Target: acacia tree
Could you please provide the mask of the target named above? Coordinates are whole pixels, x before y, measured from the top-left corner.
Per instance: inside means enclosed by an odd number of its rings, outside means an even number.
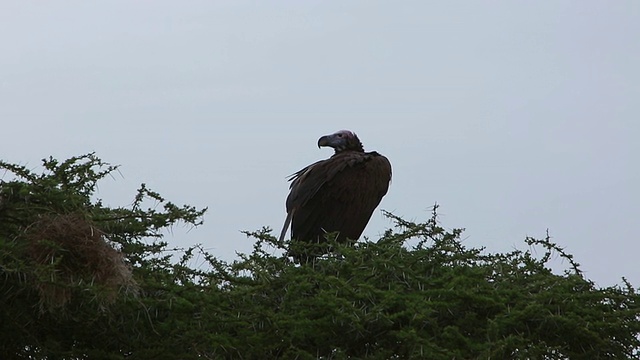
[[[51,359],[77,359],[328,358],[404,358],[421,357],[433,359],[471,358],[556,359],[637,358],[640,345],[639,297],[632,284],[600,288],[582,274],[576,261],[548,239],[525,239],[527,244],[544,250],[538,258],[529,251],[489,253],[483,249],[467,248],[460,241],[461,230],[446,231],[438,224],[436,212],[423,223],[409,222],[387,213],[396,225],[377,240],[342,245],[328,240],[333,252],[307,264],[297,265],[284,255],[289,247],[314,247],[310,244],[279,242],[267,228],[245,234],[256,240],[253,251],[227,263],[195,246],[183,250],[178,261],[162,237],[163,230],[179,222],[199,226],[204,210],[175,205],[142,185],[130,207],[112,208],[93,198],[96,182],[117,169],[91,154],[62,161],[45,159],[43,174],[36,174],[21,166],[0,162],[14,177],[0,186],[0,358]],[[558,275],[548,267],[553,253],[568,260],[570,269]],[[195,255],[206,260],[207,266],[191,267]]]

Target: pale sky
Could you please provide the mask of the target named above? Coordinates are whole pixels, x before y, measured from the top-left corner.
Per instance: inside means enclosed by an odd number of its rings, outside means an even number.
[[[105,161],[121,165],[121,175],[101,183],[98,196],[111,206],[129,205],[140,182],[176,203],[210,207],[203,226],[188,232],[180,227],[166,238],[174,247],[201,243],[222,259],[232,260],[236,251],[250,252],[253,242],[239,232],[270,226],[277,235],[285,218],[286,176],[313,162],[331,156],[331,149],[317,149],[318,137],[344,128],[357,132],[366,149],[386,154],[393,166],[393,182],[380,207],[412,220],[425,220],[433,203],[439,203],[443,227],[465,227],[464,244],[494,251],[525,249],[524,236],[544,237],[546,228],[558,244],[574,255],[588,277],[603,286],[619,283],[623,275],[640,286],[638,226],[640,215],[640,144],[640,1],[237,1],[109,1],[0,1],[0,118],[2,122],[1,159],[38,168],[41,159],[50,156],[62,159],[94,151]],[[376,211],[364,234],[374,239],[391,224]]]

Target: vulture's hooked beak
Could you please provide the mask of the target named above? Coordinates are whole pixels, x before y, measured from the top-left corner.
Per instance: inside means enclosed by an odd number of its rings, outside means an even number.
[[[324,135],[326,136],[322,136],[318,141],[318,148],[322,147],[323,146],[330,146],[330,135]]]

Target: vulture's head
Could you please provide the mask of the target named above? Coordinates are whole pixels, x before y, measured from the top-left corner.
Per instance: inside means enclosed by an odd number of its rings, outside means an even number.
[[[343,151],[355,151],[364,152],[362,144],[358,138],[356,134],[348,130],[342,130],[330,135],[322,136],[318,141],[318,147],[326,146],[334,148],[336,153]]]

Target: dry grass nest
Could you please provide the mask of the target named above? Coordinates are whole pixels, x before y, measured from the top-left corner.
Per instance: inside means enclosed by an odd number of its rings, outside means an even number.
[[[74,288],[90,286],[96,290],[94,300],[99,302],[100,306],[105,306],[114,301],[120,291],[135,292],[137,288],[130,268],[126,263],[121,252],[115,249],[106,239],[105,234],[89,220],[79,214],[54,214],[42,216],[28,228],[25,234],[28,256],[36,264],[37,274],[35,281],[35,287],[39,293],[41,309],[59,309],[71,301]]]

